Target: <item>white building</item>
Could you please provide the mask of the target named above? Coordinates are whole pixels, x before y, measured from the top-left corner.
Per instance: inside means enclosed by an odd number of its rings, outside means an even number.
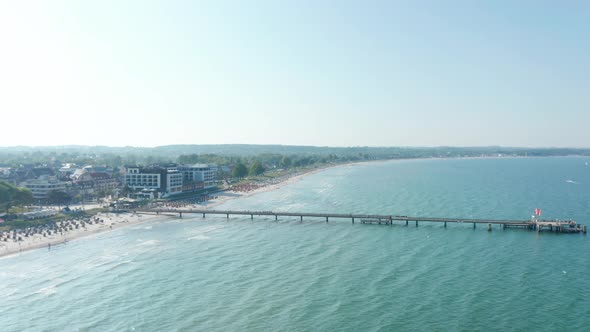
[[[45,175],[41,175],[38,179],[34,179],[28,180],[22,183],[21,182],[21,186],[28,188],[32,193],[34,200],[43,200],[47,199],[47,194],[51,191],[55,190],[60,191],[65,191],[66,187],[65,182],[60,181],[55,177]]]
[[[174,169],[175,170],[168,169],[166,175],[167,179],[166,180],[166,190],[165,188],[166,193],[171,194],[176,194],[182,192],[183,180],[183,175],[178,170]]]
[[[129,188],[136,189],[160,189],[162,180],[160,170],[152,169],[154,170],[149,169],[136,167],[137,168],[128,168],[127,173],[125,177],[125,183]]]
[[[159,192],[160,197],[176,194],[182,192],[183,176],[175,167],[128,167],[125,177],[125,184],[130,188],[134,190],[155,190]]]
[[[209,188],[214,187],[217,181],[217,175],[218,171],[216,165],[198,164],[192,165],[183,165],[178,167],[178,170],[182,173],[185,184],[188,183],[202,182],[204,188]]]

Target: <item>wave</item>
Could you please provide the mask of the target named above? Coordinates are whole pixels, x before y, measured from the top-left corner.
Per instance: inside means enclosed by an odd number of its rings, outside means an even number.
[[[35,294],[50,295],[56,294],[57,292],[57,288],[55,285],[51,285],[41,289],[35,292]]]
[[[142,246],[149,246],[156,245],[162,242],[158,240],[143,240],[139,239],[136,241],[140,242],[139,245]]]
[[[131,260],[126,260],[124,261],[118,262],[110,266],[106,269],[105,268],[104,273],[109,273],[119,268],[133,263],[132,262]]]
[[[188,240],[206,240],[210,239],[210,237],[203,235],[195,235],[197,236],[189,237]]]

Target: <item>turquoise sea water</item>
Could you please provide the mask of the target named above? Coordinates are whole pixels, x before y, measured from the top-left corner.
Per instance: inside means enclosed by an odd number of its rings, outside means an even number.
[[[48,251],[43,249],[0,259],[0,331],[475,331],[590,331],[590,239],[584,235],[540,233],[522,230],[472,229],[472,225],[451,224],[445,229],[440,224],[400,225],[386,226],[353,224],[348,220],[337,221],[282,219],[277,222],[270,218],[198,217],[181,219],[165,219],[118,229],[75,241]],[[274,191],[224,203],[220,208],[295,211],[322,211],[430,216],[481,217],[529,219],[535,207],[542,208],[546,218],[571,218],[590,225],[590,166],[586,166],[587,158],[526,158],[516,159],[417,160],[370,163],[329,169]]]

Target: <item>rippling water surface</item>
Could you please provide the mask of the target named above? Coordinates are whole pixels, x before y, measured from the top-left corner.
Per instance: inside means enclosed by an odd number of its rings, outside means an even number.
[[[480,330],[557,331],[587,331],[590,324],[590,240],[584,235],[554,234],[496,228],[488,233],[483,226],[474,230],[471,225],[450,224],[446,229],[437,224],[379,226],[354,224],[347,220],[338,221],[281,219],[277,222],[270,218],[200,217],[159,220],[115,230],[71,242],[48,251],[38,250],[0,259],[0,326],[2,331],[316,331],[467,331]],[[220,208],[266,210],[396,214],[401,215],[510,218],[527,219],[535,207],[542,208],[546,218],[571,218],[590,225],[590,170],[584,158],[526,158],[516,159],[423,160],[372,163],[334,168],[310,176],[278,190],[228,202]]]

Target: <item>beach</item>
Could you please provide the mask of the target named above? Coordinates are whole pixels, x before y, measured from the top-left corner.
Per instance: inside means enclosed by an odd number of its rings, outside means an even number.
[[[128,213],[100,213],[88,219],[93,221],[81,223],[81,220],[71,220],[63,222],[63,227],[58,231],[51,232],[47,231],[35,233],[25,237],[22,233],[16,233],[21,240],[17,241],[12,238],[5,239],[7,233],[14,234],[13,232],[6,232],[0,241],[0,257],[17,254],[26,251],[39,248],[46,248],[51,249],[52,246],[61,245],[73,240],[83,237],[92,235],[100,232],[113,230],[118,228],[136,224],[162,217],[161,216],[143,215]],[[21,230],[21,232],[25,232],[27,230]]]
[[[93,217],[103,221],[95,224],[85,223],[84,227],[65,230],[61,233],[56,233],[44,236],[41,232],[27,237],[21,236],[19,242],[12,239],[5,241],[0,237],[0,257],[19,253],[38,248],[50,248],[50,246],[60,245],[79,238],[89,236],[97,233],[152,220],[171,216],[160,215],[125,213],[100,213]],[[213,209],[231,200],[247,197],[262,193],[273,191],[287,185],[293,184],[305,177],[331,168],[378,162],[384,162],[381,160],[375,161],[353,162],[341,164],[330,165],[309,169],[275,178],[243,185],[218,192],[212,195],[213,198],[199,203],[190,203],[176,202],[164,203],[167,208],[180,208]],[[85,205],[91,208],[100,206]]]
[[[61,245],[74,240],[101,232],[107,231],[156,219],[160,219],[167,216],[160,215],[125,213],[100,213],[90,218],[93,223],[73,219],[69,221],[72,227],[62,226],[60,232],[40,232],[24,237],[25,230],[19,230],[16,236],[18,240],[7,238],[8,232],[0,239],[0,257],[18,254],[25,251],[41,248],[49,249],[53,246]],[[230,200],[245,197],[249,197],[264,192],[268,192],[296,182],[306,176],[334,167],[350,165],[355,163],[331,165],[299,172],[270,180],[249,185],[248,191],[227,190],[216,193],[213,199],[195,204],[174,204],[178,207],[188,207],[212,209]]]
[[[275,190],[287,185],[295,183],[305,177],[334,167],[349,166],[368,162],[352,162],[341,164],[324,166],[295,173],[286,175],[282,177],[271,179],[267,181],[244,185],[237,187],[240,189],[231,188],[214,194],[215,198],[196,204],[185,204],[178,207],[187,208],[212,209],[228,201],[244,197],[249,197],[258,194]],[[173,208],[175,207],[167,206],[169,208]]]

